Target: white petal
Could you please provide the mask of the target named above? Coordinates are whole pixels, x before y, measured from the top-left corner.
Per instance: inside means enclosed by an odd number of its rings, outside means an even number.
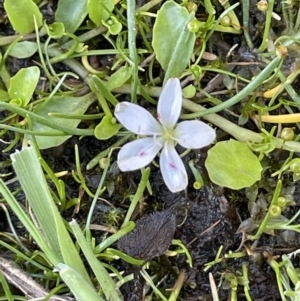
[[[154,139],[153,137],[144,138],[130,142],[124,145],[121,149],[118,154],[118,165],[121,171],[130,171],[139,169],[147,165],[152,161],[163,145],[163,138],[158,138]]]
[[[160,160],[160,167],[162,174],[164,180],[166,185],[172,193],[177,192],[184,190],[187,187],[188,181],[186,170],[182,161],[175,149],[173,141],[167,141],[161,153]]]
[[[211,127],[204,123],[198,120],[193,120],[191,121],[184,121],[179,123],[176,128],[174,132],[174,140],[182,146],[186,148],[196,149],[201,148],[208,145],[215,140],[216,136],[215,131]]]
[[[167,131],[173,129],[179,117],[181,111],[182,105],[182,90],[180,84],[179,78],[173,78],[168,80],[163,89],[159,98],[157,110],[158,114],[157,118]]]
[[[153,135],[162,133],[162,128],[160,124],[155,119],[147,110],[140,106],[129,102],[121,102],[116,105],[114,113],[119,122],[127,129],[132,132],[136,134],[145,135]]]

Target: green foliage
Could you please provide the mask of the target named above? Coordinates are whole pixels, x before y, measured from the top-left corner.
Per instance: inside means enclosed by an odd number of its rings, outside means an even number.
[[[196,93],[196,89],[194,85],[189,85],[185,87],[182,92],[183,92],[183,97],[186,98],[190,98],[194,97]]]
[[[102,25],[102,21],[106,21],[110,16],[110,13],[113,11],[114,7],[114,0],[88,0],[87,7],[88,9],[88,13],[90,18],[98,27]]]
[[[291,258],[298,253],[299,253],[299,249],[292,253],[287,255],[283,254],[281,261],[278,262],[276,257],[269,257],[268,260],[269,265],[270,265],[275,273],[279,292],[280,292],[281,300],[285,301],[289,300],[294,301],[298,301],[300,297],[300,281],[299,272],[298,268],[294,267]]]
[[[80,247],[92,270],[98,281],[103,292],[106,297],[106,300],[122,301],[124,300],[119,289],[116,286],[114,281],[109,274],[102,263],[98,260],[93,251],[91,244],[87,241],[78,224],[77,224],[75,220],[70,223],[70,225],[76,238],[77,242]],[[86,294],[83,294],[81,299],[79,299],[83,301],[88,300],[100,300],[98,299],[93,299],[87,298]],[[75,291],[79,291],[78,290],[75,285]],[[83,293],[86,291],[82,289]]]
[[[114,136],[119,130],[122,126],[119,124],[117,124],[115,118],[111,115],[108,115],[104,116],[99,125],[96,126],[95,131],[95,137],[100,140],[105,140],[110,138]]]
[[[35,52],[36,53],[38,47],[36,42],[26,41],[16,43],[10,50],[9,53],[10,56],[20,59],[28,58],[32,56]]]
[[[300,178],[300,159],[298,158],[294,159],[289,163],[289,172],[290,170],[293,174],[293,179],[294,181],[298,181]]]
[[[193,32],[187,31],[187,26],[193,19],[193,13],[190,15],[187,9],[172,1],[167,1],[162,6],[157,15],[156,21],[153,30],[153,43],[152,41],[153,48],[156,54],[156,58],[166,72],[165,78],[165,82],[172,77],[180,77],[190,61],[190,58],[193,52],[195,40],[195,35]]]
[[[78,301],[83,301],[87,300],[94,301],[104,301],[104,299],[100,297],[90,283],[86,282],[84,278],[80,274],[70,267],[66,265],[61,263],[60,265],[59,263],[60,275],[61,277],[68,286]]]
[[[36,151],[33,147],[27,147],[18,152],[14,153],[11,157],[16,174],[24,192],[29,205],[34,215],[34,223],[7,189],[4,183],[0,179],[0,190],[4,197],[29,233],[33,236],[36,242],[44,253],[53,266],[57,268],[60,262],[67,264],[79,273],[84,278],[86,282],[91,283],[90,279],[76,248],[69,234],[63,219],[60,214],[53,200],[42,169],[40,163],[38,155]]]
[[[7,91],[0,89],[0,101],[9,101],[10,99],[10,97]],[[2,111],[1,107],[0,110],[1,111]]]
[[[58,39],[62,37],[63,36],[65,32],[65,28],[63,23],[59,22],[55,22],[47,26],[45,23],[45,26],[46,28],[48,36],[54,39]]]
[[[116,17],[112,16],[106,21],[102,21],[103,25],[107,28],[110,34],[115,35],[119,34],[121,32],[122,28],[122,24],[118,21]]]
[[[121,67],[115,72],[109,78],[106,86],[109,91],[113,91],[112,90],[121,86],[127,82],[130,78],[131,77],[132,69],[130,66],[126,65]]]
[[[241,142],[231,139],[232,140],[219,142],[212,148],[208,151],[208,155],[205,164],[211,180],[215,183],[221,186],[228,187],[232,189],[241,189],[252,185],[261,178],[262,167],[257,157],[252,152],[247,145]]]
[[[29,33],[34,31],[35,27],[34,20],[34,16],[38,27],[42,26],[43,22],[42,19],[42,15],[37,5],[31,0],[17,0],[19,1],[11,0],[5,0],[4,7],[7,13],[9,20],[12,25],[14,30],[19,33],[24,34]]]
[[[0,44],[4,50],[1,56],[0,111],[6,110],[4,117],[0,122],[1,143],[7,143],[6,151],[12,150],[24,137],[40,149],[56,147],[73,135],[81,136],[94,135],[97,139],[106,140],[100,153],[93,158],[87,166],[79,160],[79,152],[76,146],[76,170],[71,173],[81,189],[77,197],[69,200],[61,173],[52,170],[43,158],[34,161],[28,156],[28,149],[12,156],[15,168],[18,164],[22,171],[16,174],[27,196],[29,185],[33,187],[32,195],[36,194],[38,180],[42,180],[45,189],[38,193],[37,204],[30,206],[36,219],[32,222],[29,212],[22,209],[7,188],[0,179],[1,195],[25,227],[39,249],[40,255],[29,252],[33,262],[42,258],[49,263],[50,269],[56,266],[57,288],[63,284],[58,272],[78,300],[123,300],[116,288],[130,279],[121,275],[118,270],[106,262],[103,266],[98,257],[116,258],[118,251],[114,254],[107,248],[134,227],[129,222],[145,194],[157,191],[156,183],[150,175],[150,168],[142,170],[142,179],[135,193],[133,186],[127,183],[113,161],[118,148],[134,136],[123,130],[113,116],[114,105],[125,99],[144,106],[152,113],[164,82],[173,77],[183,77],[183,119],[203,118],[218,129],[218,137],[222,140],[209,150],[206,165],[212,183],[233,189],[248,188],[237,194],[246,194],[249,216],[241,224],[238,230],[248,240],[257,240],[262,234],[281,235],[300,231],[298,210],[291,218],[294,191],[288,194],[281,190],[282,183],[289,185],[300,179],[300,165],[299,118],[293,120],[287,128],[265,126],[264,114],[274,115],[285,113],[282,117],[297,115],[300,107],[300,98],[293,82],[299,74],[299,64],[293,60],[298,52],[295,41],[300,40],[300,9],[295,4],[284,1],[281,5],[273,1],[265,11],[266,18],[256,26],[256,37],[262,44],[254,54],[255,60],[246,68],[240,67],[238,72],[231,72],[229,54],[234,55],[238,50],[225,50],[218,40],[223,38],[222,32],[244,34],[248,48],[253,51],[252,39],[249,35],[249,13],[251,9],[247,1],[233,4],[209,0],[197,1],[163,1],[160,7],[157,1],[149,1],[137,7],[134,0],[122,2],[111,0],[58,0],[54,24],[44,24],[40,10],[45,8],[43,0],[4,0],[4,7],[11,25],[20,36],[0,36]],[[109,220],[117,232],[104,238],[96,248],[90,228],[95,206],[105,189],[109,195],[116,193],[120,199],[130,196],[129,207],[119,232],[117,218],[124,215],[114,209],[109,212]],[[300,295],[299,276],[287,257],[282,262],[270,256],[265,258],[275,271],[282,300],[298,300]],[[73,221],[68,227],[77,243],[75,248],[66,231],[66,225],[57,211],[85,203],[84,193],[93,198],[84,232]],[[223,286],[230,288],[231,300],[236,299],[242,285],[246,300],[250,300],[247,277],[236,269],[220,273]],[[35,54],[38,48],[39,56],[35,56],[37,67],[21,69],[14,77],[9,64],[14,58],[25,59]],[[194,178],[194,189],[200,189],[208,180],[202,173],[202,159],[188,162]],[[240,127],[229,117],[214,114],[229,108],[239,119],[241,125],[254,118],[258,129],[253,130]],[[99,165],[102,170],[97,192],[89,188],[90,183],[85,171]],[[276,28],[279,37],[277,41],[269,34],[276,15],[282,13],[282,32]],[[217,254],[214,264],[223,262],[231,256],[246,256],[246,251]],[[282,87],[273,96],[271,102],[265,102],[263,90],[278,86]],[[292,74],[284,74],[282,66],[286,54],[278,51],[278,43],[288,50],[290,59],[283,64]],[[228,90],[222,93],[222,101],[218,98],[220,86],[210,79],[223,77],[222,85]],[[160,297],[151,268],[153,299]],[[30,101],[40,78],[39,95],[44,98]],[[35,29],[34,15],[38,27],[42,27],[34,43],[31,34]],[[203,53],[211,49],[217,57],[213,62]],[[90,276],[86,272],[78,255],[85,256],[84,264],[89,266]],[[235,201],[236,193],[228,191],[228,203]],[[117,287],[107,272],[107,268],[116,275]],[[179,296],[175,289],[168,300],[175,300]],[[267,53],[266,48],[272,44],[277,52]],[[87,108],[97,99],[98,103],[86,114]],[[72,259],[79,262],[79,269],[73,268]],[[82,120],[88,120],[83,127],[76,128]],[[84,95],[89,88],[93,93],[78,97],[72,95]],[[25,154],[25,161],[21,164],[17,161]],[[0,163],[0,167],[10,164],[8,160]],[[45,77],[41,78],[39,68],[43,69]],[[226,140],[229,136],[240,141]],[[255,244],[248,249],[255,252]],[[52,183],[50,197],[48,184]],[[183,245],[177,253],[185,251]],[[48,175],[45,183],[43,172]],[[43,267],[36,274],[43,274]],[[5,170],[0,176],[6,178]],[[47,285],[48,279],[41,283]],[[277,185],[272,199],[276,181]]]
[[[38,67],[34,66],[32,67],[24,68],[20,69],[16,75],[11,78],[10,82],[10,86],[8,90],[8,93],[11,98],[11,102],[25,108],[30,101],[37,84],[39,80],[40,75],[40,71]]]
[[[46,102],[39,105],[34,109],[34,112],[39,115],[51,120],[53,123],[66,125],[73,128],[77,127],[81,120],[79,119],[57,118],[59,117],[49,116],[49,113],[61,113],[66,115],[71,114],[83,114],[95,99],[92,94],[88,94],[82,97],[62,96],[55,96],[50,99]],[[64,142],[72,136],[67,136],[60,132],[42,124],[33,121],[33,130],[39,133],[53,133],[53,136],[36,136],[37,143],[40,149],[44,149],[61,145]],[[60,133],[62,134],[59,136],[54,136],[59,134]],[[30,139],[29,137],[26,138]]]
[[[69,0],[59,0],[57,9],[55,13],[55,21],[57,22],[61,22],[63,23],[65,27],[65,31],[69,33],[74,33],[79,27],[80,26],[87,15],[88,11],[87,6],[87,0],[75,0],[77,1]]]

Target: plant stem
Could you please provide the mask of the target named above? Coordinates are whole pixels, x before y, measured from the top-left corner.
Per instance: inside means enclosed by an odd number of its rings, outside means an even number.
[[[148,166],[146,169],[142,170],[142,177],[137,190],[132,200],[121,228],[127,225],[127,222],[130,220],[133,213],[138,203],[142,197],[144,191],[146,187],[150,174],[150,169]]]
[[[270,209],[277,201],[281,191],[282,186],[282,182],[280,179],[277,183],[275,191],[273,195],[272,200],[270,204],[269,209],[263,220],[260,225],[259,228],[254,236],[249,236],[248,238],[252,240],[254,240],[258,239],[265,230],[266,230],[267,226],[270,216]]]
[[[241,1],[242,3],[243,17],[243,21],[244,35],[248,46],[251,51],[254,48],[251,37],[249,31],[249,2],[251,1],[247,0],[243,0]]]
[[[101,26],[101,27],[93,29],[77,37],[80,43],[81,42],[85,42],[97,36],[106,32],[107,30],[108,29],[104,26]],[[66,49],[70,48],[73,44],[74,42],[75,41],[71,40],[63,44],[61,48]]]
[[[268,9],[267,11],[265,24],[263,38],[262,37],[262,42],[258,50],[258,52],[262,53],[267,47],[269,38],[271,21],[272,20],[272,16],[274,4],[274,0],[269,0],[268,3]]]
[[[138,68],[136,48],[136,31],[137,33],[136,26],[135,17],[136,13],[135,8],[135,0],[127,0],[127,17],[128,37],[128,41],[129,55],[131,62],[132,72],[131,93],[131,99],[133,103],[136,103],[136,94],[138,82]]]
[[[107,188],[105,187],[104,186],[104,182],[106,178],[107,173],[110,166],[108,163],[105,169],[104,169],[102,174],[101,177],[100,182],[97,189],[91,204],[87,218],[85,227],[85,231],[88,238],[90,235],[90,226],[91,222],[95,207],[99,197],[104,191]]]
[[[228,120],[216,114],[211,114],[203,116],[203,119],[205,119],[211,123],[222,129],[226,132],[229,133],[238,140],[244,142],[250,141],[260,143],[263,141],[263,137],[261,135],[250,130],[245,129],[240,127]],[[193,102],[187,99],[183,99],[183,107],[188,110],[192,112],[196,112],[198,113],[206,110],[205,108],[200,105]]]
[[[260,133],[256,133],[250,130],[241,127],[220,116],[216,114],[211,114],[209,115],[203,116],[203,118],[218,127],[222,129],[229,134],[238,140],[242,142],[246,142],[250,141],[260,143],[264,140]],[[276,148],[288,150],[289,151],[300,152],[300,143],[296,141],[288,141],[284,142],[281,138],[272,137],[271,141],[275,146]],[[205,108],[189,100],[185,99],[183,101],[183,107],[193,112],[197,112],[201,110],[205,110]]]
[[[171,294],[168,300],[169,301],[176,301],[180,293],[182,287],[186,278],[186,273],[184,269],[181,269],[179,273]]]
[[[127,135],[129,136],[122,137],[121,139],[117,140],[117,142],[113,144],[103,151],[101,152],[96,156],[87,164],[86,169],[87,170],[89,170],[96,166],[99,162],[101,158],[103,158],[108,155],[111,149],[116,148],[123,144],[129,139],[131,135]]]
[[[291,99],[295,102],[299,104],[300,102],[300,98],[298,94],[291,85],[292,84],[287,84],[285,88]],[[284,83],[288,80],[287,79],[282,72],[283,71],[279,71],[278,74],[278,76],[281,82]]]
[[[164,0],[152,0],[150,1],[144,5],[140,7],[136,10],[136,13],[144,12],[148,11],[153,7],[161,3]]]
[[[94,134],[94,130],[92,129],[79,129],[66,126],[62,124],[54,123],[53,121],[36,114],[32,112],[17,106],[8,103],[0,102],[0,108],[3,108],[19,115],[25,118],[26,118],[27,114],[30,118],[38,123],[42,124],[56,130],[61,131],[67,134],[72,135],[76,135],[93,136]],[[95,97],[92,94],[91,97]]]

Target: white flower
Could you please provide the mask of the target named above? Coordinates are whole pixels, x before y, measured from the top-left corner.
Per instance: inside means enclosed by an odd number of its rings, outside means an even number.
[[[128,130],[138,135],[148,136],[143,138],[130,142],[123,146],[118,154],[118,165],[121,171],[130,171],[139,169],[147,165],[154,159],[158,152],[162,149],[160,156],[160,167],[164,181],[170,191],[175,192],[183,190],[187,187],[188,181],[186,170],[182,161],[175,149],[177,143],[186,148],[191,149],[198,149],[208,145],[215,139],[215,131],[209,126],[199,120],[185,121],[176,124],[180,114],[182,105],[182,92],[179,79],[174,78],[168,80],[160,95],[157,108],[157,117],[158,121],[145,109],[138,105],[127,102],[118,103],[115,109],[115,115],[119,122]]]

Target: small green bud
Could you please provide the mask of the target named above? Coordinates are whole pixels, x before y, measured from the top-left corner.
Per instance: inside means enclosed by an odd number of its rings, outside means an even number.
[[[293,140],[294,136],[294,132],[293,128],[283,128],[281,132],[280,137],[285,141],[289,141]]]
[[[203,23],[196,19],[192,20],[187,26],[187,27],[189,31],[194,33],[198,32],[201,27]]]
[[[103,169],[107,168],[109,166],[110,162],[109,158],[101,158],[99,162],[100,167]]]
[[[221,19],[220,24],[221,25],[225,27],[227,27],[231,26],[232,22],[231,18],[227,15],[226,15]]]
[[[193,73],[195,77],[196,78],[197,78],[201,77],[202,73],[203,73],[201,67],[198,65],[194,66],[192,68]]]
[[[198,8],[197,4],[191,1],[190,1],[186,4],[186,8],[191,14],[191,12],[195,12],[196,13],[198,9]]]
[[[196,181],[193,183],[193,187],[195,190],[199,190],[202,186],[202,184],[198,181]]]
[[[282,197],[279,197],[277,201],[277,205],[282,208],[283,208],[287,205],[287,201],[285,197],[281,196]]]
[[[258,10],[262,11],[263,12],[267,11],[268,9],[268,2],[266,0],[262,0],[258,2],[257,5]]]
[[[277,217],[281,215],[281,209],[280,207],[276,205],[272,205],[269,210],[270,216],[273,217]]]
[[[300,159],[294,159],[289,167],[290,168],[290,172],[291,171],[298,174],[299,172],[300,174]]]

